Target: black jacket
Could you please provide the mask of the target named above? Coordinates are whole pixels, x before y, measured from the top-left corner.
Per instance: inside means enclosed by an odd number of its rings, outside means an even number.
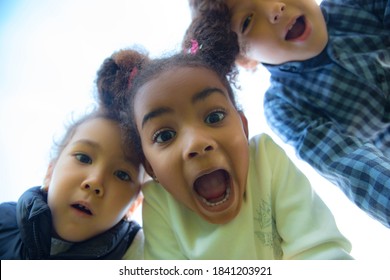
[[[83,242],[76,243],[67,251],[54,256],[50,255],[52,232],[52,222],[51,213],[47,203],[47,194],[38,187],[35,187],[28,190],[22,195],[17,203],[13,202],[7,202],[0,204],[0,259],[91,259],[121,259],[129,247],[140,228],[136,222],[123,220],[108,231]]]

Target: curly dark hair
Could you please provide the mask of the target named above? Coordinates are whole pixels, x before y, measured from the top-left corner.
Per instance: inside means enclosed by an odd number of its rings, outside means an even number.
[[[96,83],[98,96],[97,99],[100,106],[105,109],[109,114],[120,115],[124,109],[123,107],[126,102],[127,96],[127,91],[129,87],[129,77],[136,74],[137,71],[143,67],[149,60],[148,54],[142,50],[124,49],[113,53],[110,57],[105,59],[97,73]]]
[[[189,5],[191,12],[192,18],[194,18],[201,14],[211,10],[222,10],[226,7],[225,5],[225,1],[223,0],[188,0]]]
[[[194,39],[201,41],[208,38],[210,36],[214,36],[213,40],[225,48],[228,53],[230,48],[239,48],[241,54],[245,54],[247,50],[247,43],[244,39],[240,39],[231,27],[231,14],[229,9],[224,0],[217,0],[213,1],[209,0],[189,0],[189,4],[192,16],[192,21],[186,32],[183,42],[183,47],[187,47],[189,40]],[[217,42],[215,36],[219,36]]]
[[[192,40],[196,40],[202,47],[202,51],[205,55],[209,55],[207,59],[215,60],[216,59],[222,59],[224,64],[230,69],[233,65],[239,53],[240,49],[238,38],[236,33],[231,30],[229,8],[223,4],[217,5],[213,2],[213,8],[206,8],[202,6],[205,10],[198,10],[198,14],[192,21],[190,25],[187,29],[182,43],[182,47],[184,50],[190,48]],[[198,3],[208,3],[211,1],[192,1]]]

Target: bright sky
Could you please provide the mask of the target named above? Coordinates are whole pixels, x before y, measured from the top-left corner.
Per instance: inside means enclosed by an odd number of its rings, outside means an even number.
[[[27,188],[37,185],[41,185],[49,158],[49,153],[54,139],[62,134],[64,125],[72,116],[83,112],[93,102],[94,82],[96,72],[103,60],[117,50],[137,44],[145,47],[153,57],[178,47],[190,19],[186,0],[87,0],[83,1],[73,0],[62,1],[40,0],[2,0],[0,4],[0,123],[1,130],[0,145],[0,172],[1,190],[0,201],[15,201]],[[316,190],[332,210],[340,229],[350,240],[353,246],[352,255],[357,259],[373,260],[390,260],[390,230],[370,218],[349,201],[339,190],[317,174],[306,164],[297,160],[291,148],[285,145],[270,131],[265,122],[262,111],[262,98],[264,91],[268,86],[268,73],[262,69],[255,74],[243,73],[240,83],[242,87],[239,97],[249,121],[251,135],[265,132],[271,135],[287,152],[308,177]]]

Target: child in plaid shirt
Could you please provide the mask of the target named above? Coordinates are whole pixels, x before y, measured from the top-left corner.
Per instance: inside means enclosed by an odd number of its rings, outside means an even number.
[[[213,1],[201,0],[189,0],[192,9],[193,21],[187,32],[185,42],[187,48],[191,39],[196,39],[201,46],[205,34],[226,29],[226,34],[220,38],[225,39],[229,36],[237,36],[241,52],[236,64],[250,69],[261,63],[271,72],[271,85],[264,96],[264,110],[267,121],[272,129],[287,143],[294,147],[299,157],[310,164],[321,174],[339,187],[358,206],[387,227],[390,227],[390,69],[390,2],[386,0],[325,0],[319,5],[313,0],[264,1],[232,0]]]

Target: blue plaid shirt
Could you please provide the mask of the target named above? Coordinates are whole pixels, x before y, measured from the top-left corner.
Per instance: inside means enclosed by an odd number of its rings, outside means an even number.
[[[299,157],[310,164],[322,175],[341,188],[346,195],[362,209],[386,226],[390,228],[390,4],[389,0],[325,0],[320,4],[328,27],[329,41],[325,50],[318,56],[303,62],[291,62],[276,66],[264,65],[271,72],[271,85],[264,97],[265,115],[270,126],[284,141],[294,146]]]

